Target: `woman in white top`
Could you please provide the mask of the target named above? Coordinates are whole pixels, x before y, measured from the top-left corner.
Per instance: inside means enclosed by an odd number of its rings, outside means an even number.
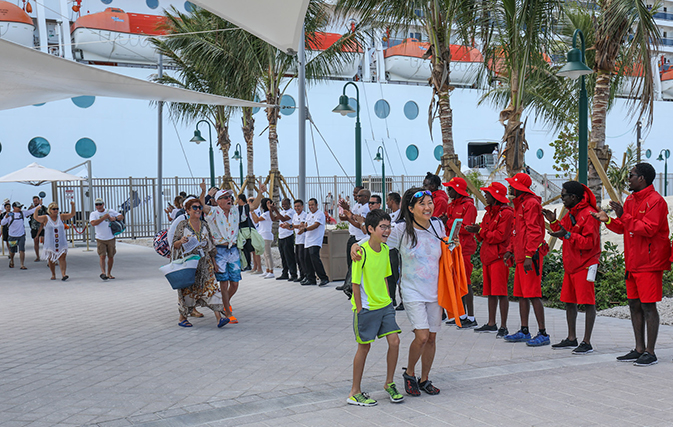
[[[274,278],[273,261],[271,250],[271,245],[274,239],[272,228],[273,222],[270,215],[270,210],[274,203],[270,198],[264,198],[261,202],[260,207],[262,211],[262,215],[252,215],[254,221],[258,227],[258,231],[264,240],[265,242],[264,259],[266,268],[266,272],[262,276],[263,278],[268,279]]]
[[[58,262],[62,277],[61,281],[66,281],[69,277],[66,273],[66,257],[68,249],[64,222],[70,220],[75,214],[75,204],[73,200],[71,203],[71,209],[70,213],[59,215],[59,208],[57,203],[53,202],[48,205],[48,215],[38,215],[34,213],[33,218],[43,225],[45,231],[44,242],[44,258],[47,259],[49,268],[51,272],[51,280],[56,280],[55,269],[56,262]]]
[[[395,248],[399,250],[402,272],[399,286],[404,303],[406,313],[416,337],[409,347],[408,365],[403,375],[406,392],[414,397],[420,395],[420,390],[433,395],[440,392],[428,379],[436,351],[436,335],[442,324],[442,309],[438,302],[438,282],[442,239],[446,237],[444,225],[439,219],[432,217],[434,206],[431,193],[421,188],[413,188],[406,191],[402,199],[399,222],[394,225],[387,242],[390,249]],[[351,253],[354,260],[360,260],[359,245],[353,245]],[[415,366],[421,359],[421,377],[416,379]]]

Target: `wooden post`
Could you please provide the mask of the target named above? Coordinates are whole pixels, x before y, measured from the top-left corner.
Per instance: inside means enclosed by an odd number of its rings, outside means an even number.
[[[599,160],[594,150],[588,150],[589,158],[592,163],[602,182],[606,190],[612,201],[616,202],[621,203],[617,193],[610,182],[608,177]]]

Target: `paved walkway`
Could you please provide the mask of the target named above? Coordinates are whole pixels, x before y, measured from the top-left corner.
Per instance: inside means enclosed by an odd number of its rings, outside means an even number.
[[[120,243],[114,271],[117,280],[100,281],[96,254],[77,247],[68,253],[69,282],[51,281],[45,263],[34,263],[27,247],[28,270],[8,269],[6,259],[0,261],[0,289],[3,321],[0,342],[0,423],[1,427],[71,425],[126,426],[335,426],[339,425],[500,426],[665,426],[673,423],[673,327],[662,326],[656,351],[661,363],[644,369],[613,360],[633,347],[630,321],[598,317],[594,335],[595,354],[585,356],[503,342],[490,335],[444,327],[438,336],[438,351],[431,377],[442,392],[439,396],[407,397],[403,404],[389,404],[382,389],[385,370],[385,342],[374,343],[368,361],[362,386],[381,402],[374,409],[346,406],[355,347],[349,302],[335,287],[318,288],[246,275],[232,305],[240,323],[217,330],[213,314],[208,312],[189,329],[178,328],[176,296],[157,269],[164,262],[152,249]],[[548,328],[554,342],[565,337],[565,312],[546,309]],[[405,314],[397,316],[402,329],[398,384],[412,337]],[[476,298],[478,321],[485,321],[486,299]],[[511,304],[510,331],[519,327],[517,304]]]

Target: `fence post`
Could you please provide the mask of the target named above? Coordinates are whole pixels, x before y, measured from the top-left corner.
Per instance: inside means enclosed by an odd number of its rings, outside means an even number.
[[[178,178],[179,177],[175,176],[175,196],[173,197],[177,197],[179,194],[179,189]]]
[[[130,205],[129,203],[130,211],[131,225],[131,237],[135,239],[135,232],[134,209],[133,185],[132,177],[129,177],[129,192],[130,198],[129,197]],[[159,224],[159,228],[161,228],[161,224]]]
[[[405,188],[404,179],[404,175],[401,175],[401,194],[404,194]]]

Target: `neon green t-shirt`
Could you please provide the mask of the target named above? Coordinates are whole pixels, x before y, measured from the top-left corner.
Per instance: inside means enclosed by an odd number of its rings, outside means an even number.
[[[361,297],[362,307],[369,310],[375,310],[383,308],[392,303],[388,290],[387,283],[385,279],[392,274],[389,256],[389,247],[382,243],[380,252],[376,252],[369,246],[369,242],[364,242],[361,247],[364,253],[360,261],[353,261],[352,268],[352,283],[361,285]],[[351,298],[353,310],[356,311],[355,299]]]

